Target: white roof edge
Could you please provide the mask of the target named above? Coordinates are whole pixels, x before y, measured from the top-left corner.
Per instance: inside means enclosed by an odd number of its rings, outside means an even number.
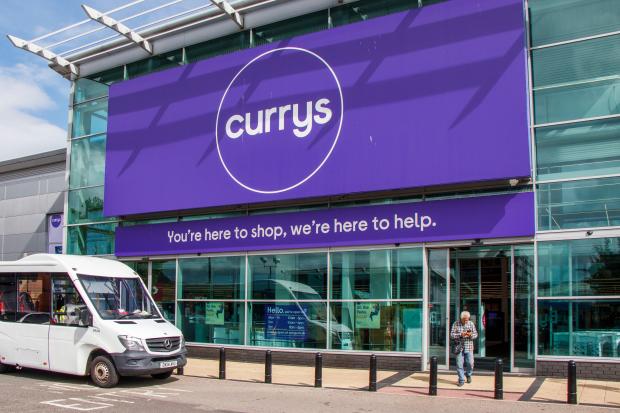
[[[125,264],[115,260],[98,257],[72,255],[39,253],[27,256],[17,261],[4,262],[0,262],[0,268],[4,269],[9,268],[22,269],[28,267],[40,267],[61,268],[65,271],[70,272],[74,271],[80,274],[98,276],[137,277],[137,273],[130,268]]]
[[[239,31],[239,27],[228,18],[214,20],[206,14],[204,20],[184,26],[177,24],[166,27],[159,27],[155,30],[147,30],[140,33],[152,43],[156,54],[161,54],[195,44],[225,36]],[[351,0],[341,3],[337,0],[314,0],[310,2],[306,0],[273,0],[273,3],[258,3],[258,6],[246,5],[240,7],[240,11],[244,11],[244,19],[245,29],[249,29],[307,14],[352,2]],[[148,53],[124,39],[119,39],[110,43],[99,46],[87,51],[67,57],[78,66],[82,77],[97,73],[149,57]]]

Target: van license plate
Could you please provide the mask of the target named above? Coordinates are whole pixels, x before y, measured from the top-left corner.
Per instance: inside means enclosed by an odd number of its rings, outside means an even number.
[[[177,365],[177,360],[172,360],[174,361],[168,361],[160,362],[160,368],[176,367]]]

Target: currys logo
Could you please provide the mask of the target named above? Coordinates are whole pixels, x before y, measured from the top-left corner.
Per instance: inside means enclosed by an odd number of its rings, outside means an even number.
[[[299,186],[311,179],[325,164],[334,150],[338,141],[343,121],[343,98],[341,86],[334,70],[321,56],[309,50],[296,47],[281,47],[261,54],[242,67],[229,84],[220,102],[216,120],[216,142],[219,158],[227,174],[239,185],[247,190],[258,193],[271,194],[286,192]]]

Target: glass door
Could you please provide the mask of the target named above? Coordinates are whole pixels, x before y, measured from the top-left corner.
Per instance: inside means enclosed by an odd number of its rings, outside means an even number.
[[[450,351],[450,327],[458,318],[461,311],[468,310],[480,334],[475,343],[476,367],[483,370],[493,370],[496,357],[503,358],[506,370],[528,372],[534,368],[535,358],[535,321],[534,246],[530,244],[516,245],[446,248],[427,249],[428,281],[428,359],[434,356],[438,358],[438,366],[444,370],[454,366],[454,358]]]
[[[450,280],[449,249],[428,249],[428,273],[429,277],[428,304],[428,357],[437,357],[439,368],[447,369],[449,360],[449,306]]]

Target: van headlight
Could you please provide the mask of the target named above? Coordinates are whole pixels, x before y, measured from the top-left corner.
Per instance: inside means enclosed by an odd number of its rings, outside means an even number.
[[[118,336],[118,338],[121,343],[127,350],[134,351],[145,351],[145,349],[142,344],[141,340],[139,338],[123,335]]]

